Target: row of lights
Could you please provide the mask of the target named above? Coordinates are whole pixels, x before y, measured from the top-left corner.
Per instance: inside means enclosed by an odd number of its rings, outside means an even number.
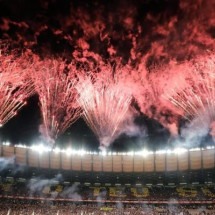
[[[58,153],[64,153],[68,155],[81,155],[79,156],[88,155],[100,155],[104,156],[121,155],[136,156],[134,155],[145,156],[152,154],[181,154],[185,153],[189,151],[199,151],[203,149],[199,148],[192,148],[188,150],[189,149],[181,148],[176,148],[172,150],[160,150],[153,152],[154,151],[149,151],[144,149],[140,151],[120,152],[109,152],[105,151],[97,152],[87,151],[83,149],[77,150],[76,150],[69,148],[65,149],[55,148],[53,149],[44,145],[45,144],[39,144],[33,145],[29,147],[29,146],[24,145],[20,144],[14,146],[16,147],[23,148],[29,148],[34,151],[36,151],[40,153],[46,152],[50,152],[52,151],[57,154]],[[8,146],[11,144],[8,142],[3,142],[2,145]],[[214,149],[215,147],[213,146],[207,146],[206,149]]]

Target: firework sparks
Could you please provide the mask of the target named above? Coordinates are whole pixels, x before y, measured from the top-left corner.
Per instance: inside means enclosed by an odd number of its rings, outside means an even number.
[[[13,117],[17,114],[17,113],[23,106],[27,104],[26,99],[34,93],[34,89],[31,80],[25,75],[31,68],[29,63],[24,54],[19,57],[14,56],[13,54],[7,55],[0,53],[0,108],[0,126],[2,126],[6,123]]]
[[[33,73],[33,77],[35,88],[39,96],[40,106],[41,114],[42,112],[43,123],[41,126],[40,130],[46,141],[54,143],[58,136],[64,132],[68,127],[78,119],[81,113],[81,110],[76,101],[77,97],[75,86],[77,82],[74,78],[74,71],[75,69],[72,65],[69,72],[64,69],[66,68],[65,63],[61,60],[54,60],[49,59],[41,62],[36,66],[37,69]]]
[[[214,74],[215,68],[215,58],[215,55],[206,56],[199,58],[194,62],[190,63],[185,63],[185,68],[187,68],[189,78],[187,78],[187,86],[181,89],[179,88],[167,95],[167,99],[182,112],[184,117],[190,121],[196,120],[197,118],[201,125],[209,127],[207,128],[213,127],[213,123],[215,119],[215,78]]]
[[[86,122],[96,135],[99,139],[100,143],[100,148],[103,149],[107,148],[109,145],[117,135],[119,131],[119,127],[123,120],[129,108],[132,96],[129,88],[124,85],[122,81],[112,76],[113,67],[109,66],[103,66],[101,74],[97,74],[97,78],[93,81],[92,78],[86,78],[77,88],[80,95],[79,100],[80,104],[84,111],[83,115]]]

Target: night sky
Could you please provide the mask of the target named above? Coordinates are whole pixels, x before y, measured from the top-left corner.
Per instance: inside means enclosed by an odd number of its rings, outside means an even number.
[[[98,1],[77,0],[71,1],[63,0],[0,0],[0,40],[12,49],[29,49],[34,53],[42,58],[51,57],[62,57],[69,62],[74,59],[78,61],[85,57],[85,52],[97,54],[104,60],[119,57],[124,65],[128,63],[135,68],[144,61],[148,72],[152,72],[153,65],[167,65],[174,60],[180,62],[194,58],[199,54],[214,50],[215,42],[215,17],[214,13],[215,7],[215,0],[206,1],[200,0],[138,0],[130,1],[120,0]],[[180,137],[180,130],[185,124],[185,120],[179,117],[177,121],[179,135],[176,139],[171,136],[169,130],[158,120],[162,118],[166,121],[173,117],[171,111],[161,110],[155,114],[156,105],[150,108],[151,114],[145,113],[136,100],[132,100],[132,106],[137,112],[134,119],[134,124],[138,127],[140,132],[134,135],[122,134],[111,146],[111,150],[137,150],[144,147],[154,149],[174,146],[185,137]],[[29,99],[28,105],[23,108],[16,117],[12,118],[0,131],[2,140],[9,140],[12,144],[23,143],[28,145],[41,139],[38,129],[41,120],[37,95]],[[58,145],[72,146],[78,148],[83,147],[90,150],[98,150],[99,142],[93,133],[81,118],[64,133],[57,141]],[[205,135],[197,145],[212,144],[210,135]]]

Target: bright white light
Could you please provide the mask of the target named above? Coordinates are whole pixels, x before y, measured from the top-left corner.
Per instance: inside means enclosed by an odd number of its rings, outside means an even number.
[[[202,149],[198,148],[193,148],[189,149],[189,151],[200,151]]]
[[[41,142],[41,144],[31,146],[30,148],[35,151],[39,152],[40,153],[47,152],[51,151],[51,148],[44,146]]]
[[[72,154],[74,154],[82,156],[86,154],[92,154],[92,152],[88,152],[83,149],[79,150],[72,150],[71,148],[67,148],[69,149],[65,150],[65,152],[68,156]],[[61,151],[62,153],[62,150]]]
[[[176,148],[175,150],[174,148],[174,153],[177,154],[182,154],[188,151],[186,150],[188,149],[182,148]]]
[[[102,156],[106,156],[107,154],[108,153],[104,150],[101,152]]]
[[[72,150],[73,149],[69,148],[67,149],[66,149],[65,153],[69,156],[72,154]]]
[[[4,142],[3,141],[3,145],[8,146],[10,145],[10,142],[8,141]]]
[[[214,149],[214,146],[207,146],[206,149]]]
[[[144,155],[147,155],[149,152],[147,150],[143,149],[141,153]]]
[[[180,154],[185,153],[189,151],[199,151],[204,149],[198,148],[193,148],[189,149],[181,148],[176,148],[173,150],[168,149],[166,150],[150,151],[143,149],[138,151],[122,152],[111,152],[103,151],[99,152],[87,151],[83,149],[78,150],[74,150],[70,148],[66,149],[62,149],[58,148],[52,149],[49,147],[48,147],[42,143],[38,144],[35,144],[31,146],[30,147],[23,144],[18,144],[13,147],[25,148],[33,150],[39,152],[37,153],[49,152],[53,151],[55,153],[64,153],[68,155],[70,155],[74,154],[82,156],[86,154],[97,155],[108,156],[106,155],[111,156],[119,155],[126,156],[124,155],[134,156],[136,155],[145,157],[150,154],[172,154],[170,153]],[[215,146],[206,146],[205,150],[213,150],[215,147]],[[2,142],[2,145],[6,146],[10,146],[10,142],[6,141],[8,142]]]
[[[153,152],[151,151],[149,151],[145,149],[141,150],[143,151],[140,151],[141,154],[139,155],[142,155],[144,157],[148,156],[149,154],[153,154]]]
[[[160,150],[155,152],[157,154],[165,154],[167,152],[164,150]]]
[[[141,151],[136,151],[138,152],[134,152],[134,155],[140,155],[141,153]]]
[[[174,153],[174,151],[168,149],[167,151],[166,149],[166,153],[169,154]]]
[[[20,148],[27,148],[27,146],[26,145],[18,144],[16,145],[15,146],[15,147]]]
[[[78,155],[82,156],[86,154],[86,151],[83,149],[80,150],[76,152],[78,152]]]
[[[127,151],[127,155],[132,156],[134,155],[134,152],[132,151],[128,152]]]
[[[53,151],[57,154],[62,151],[58,148],[55,148]]]

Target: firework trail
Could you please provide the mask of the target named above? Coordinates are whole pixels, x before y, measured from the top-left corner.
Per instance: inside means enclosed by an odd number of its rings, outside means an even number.
[[[98,74],[96,79],[91,77],[84,78],[81,84],[77,86],[78,91],[80,96],[79,98],[79,102],[84,111],[83,115],[86,122],[93,131],[97,136],[100,142],[100,149],[106,149],[114,139],[119,133],[119,126],[123,121],[128,110],[130,105],[132,96],[131,91],[122,80],[115,77],[113,73],[113,68],[109,65],[105,65],[107,66],[102,66],[101,70],[102,72]],[[120,73],[126,68],[122,68]]]
[[[167,93],[167,99],[175,106],[180,110],[185,118],[191,122],[198,121],[199,126],[207,127],[213,137],[215,133],[214,131],[215,109],[215,74],[214,76],[215,68],[215,55],[210,54],[202,57],[197,58],[194,62],[188,62],[184,64],[184,68],[186,68],[189,78],[187,78],[187,84],[183,88],[179,88],[171,92],[171,95]]]
[[[39,96],[40,105],[40,109],[42,114],[43,123],[40,128],[40,131],[45,139],[47,141],[51,144],[53,144],[59,135],[63,133],[68,127],[78,119],[81,113],[81,110],[77,102],[77,94],[75,88],[77,82],[74,75],[75,67],[71,65],[67,72],[65,63],[61,60],[50,59],[46,59],[38,63],[35,70],[32,75],[35,87],[35,89]]]
[[[6,123],[13,117],[17,114],[17,113],[23,106],[27,104],[26,99],[34,93],[34,89],[31,80],[27,77],[27,73],[31,70],[31,64],[28,60],[27,55],[24,54],[18,57],[13,54],[5,54],[0,52],[0,126],[2,126]]]

